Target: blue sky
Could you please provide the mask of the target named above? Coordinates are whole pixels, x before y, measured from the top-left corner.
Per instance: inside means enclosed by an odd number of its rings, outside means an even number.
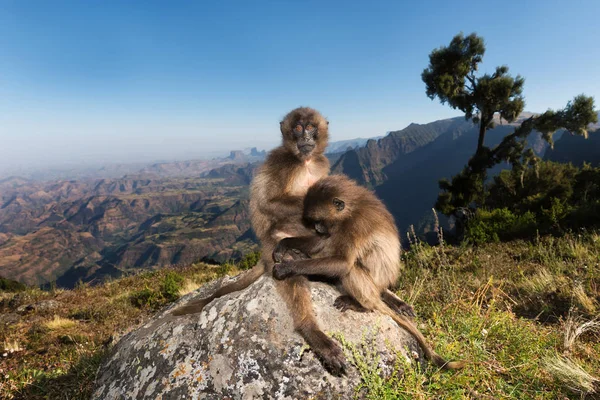
[[[456,32],[476,32],[485,38],[487,46],[482,72],[490,71],[502,63],[526,77],[525,93],[528,111],[562,107],[574,96],[582,92],[600,99],[600,1],[543,1],[465,2],[455,1],[385,2],[191,1],[187,2],[117,1],[16,1],[0,1],[0,168],[62,164],[183,159],[256,145],[260,148],[271,147],[279,141],[278,121],[287,111],[302,104],[319,108],[329,119],[333,140],[382,135],[387,131],[401,129],[411,122],[423,123],[460,114],[427,98],[420,76],[432,49],[446,44]]]

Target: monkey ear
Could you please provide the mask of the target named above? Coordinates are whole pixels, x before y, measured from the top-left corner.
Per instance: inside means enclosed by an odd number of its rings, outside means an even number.
[[[328,120],[326,121],[327,125],[329,125],[329,121]]]
[[[337,211],[341,211],[344,210],[345,206],[345,202],[342,200],[338,198],[334,198],[333,201],[334,206],[336,207]]]
[[[280,130],[283,135],[285,135],[284,128],[284,121],[280,121]]]

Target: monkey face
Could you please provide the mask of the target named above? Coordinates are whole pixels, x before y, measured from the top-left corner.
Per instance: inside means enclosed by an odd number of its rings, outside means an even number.
[[[340,198],[336,197],[327,191],[326,188],[321,187],[313,188],[310,189],[305,198],[304,205],[303,219],[305,226],[316,231],[320,235],[325,235],[329,236],[331,231],[337,226],[339,222],[347,217],[345,211],[345,202]]]
[[[323,153],[327,144],[328,132],[328,122],[315,110],[303,107],[291,111],[280,124],[281,131],[283,136],[284,146],[301,160],[308,160],[316,152]]]
[[[297,121],[293,129],[293,134],[296,144],[299,153],[306,157],[310,155],[313,151],[315,149],[318,135],[318,129],[313,122]]]

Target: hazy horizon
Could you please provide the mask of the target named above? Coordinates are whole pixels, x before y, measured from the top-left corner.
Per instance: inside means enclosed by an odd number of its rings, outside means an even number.
[[[267,150],[279,142],[278,121],[292,108],[306,104],[321,110],[330,121],[332,141],[379,136],[414,122],[425,123],[461,114],[427,98],[420,76],[432,49],[447,44],[457,32],[476,32],[485,38],[487,49],[481,72],[489,72],[499,65],[509,65],[511,73],[525,76],[526,109],[537,112],[562,107],[580,92],[600,98],[600,55],[593,50],[600,34],[600,3],[592,0],[569,4],[557,1],[507,2],[473,8],[466,2],[416,4],[336,2],[332,3],[308,2],[299,7],[291,3],[182,4],[143,2],[89,4],[77,2],[6,2],[0,5],[0,159],[0,171],[74,165],[93,165],[211,158],[233,150],[254,147]]]

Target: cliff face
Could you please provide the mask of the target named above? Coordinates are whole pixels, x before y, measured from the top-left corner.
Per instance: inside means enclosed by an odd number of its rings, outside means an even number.
[[[362,184],[372,188],[385,203],[394,216],[401,232],[406,232],[410,225],[414,225],[419,234],[432,230],[433,215],[431,210],[435,203],[439,190],[438,181],[443,178],[450,178],[463,168],[476,149],[478,130],[477,126],[461,117],[421,125],[412,124],[402,130],[393,132],[378,141],[370,140],[365,147],[349,151],[342,155],[333,168],[334,173],[345,173]],[[497,145],[505,135],[511,133],[520,120],[513,124],[498,125],[486,135],[485,145],[491,147]],[[535,131],[528,139],[529,145],[539,154],[543,154],[547,147],[540,134]],[[521,119],[530,116],[526,113]]]

